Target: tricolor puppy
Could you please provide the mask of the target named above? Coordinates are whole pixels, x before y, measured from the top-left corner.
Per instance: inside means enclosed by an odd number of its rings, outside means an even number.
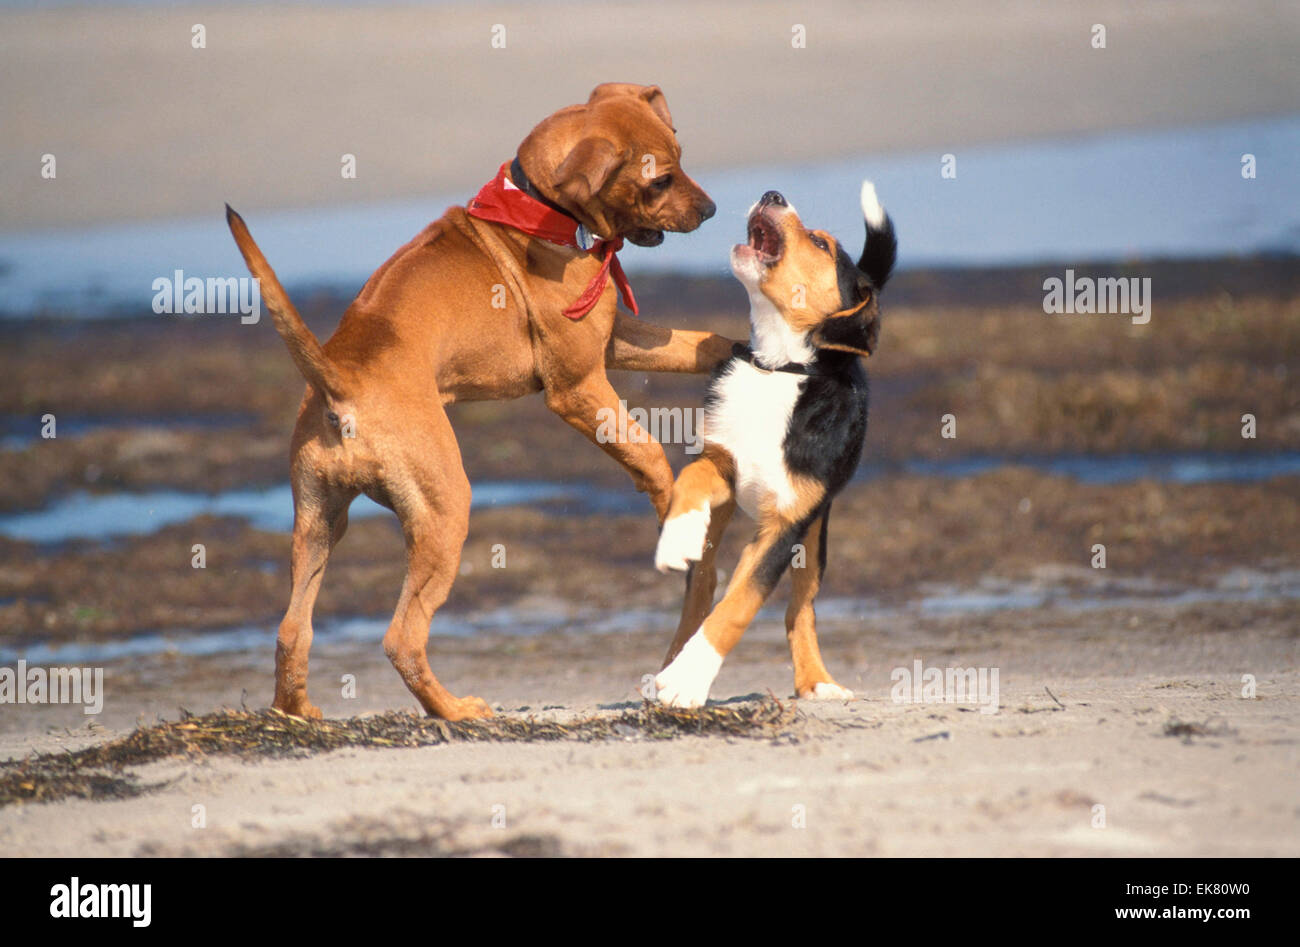
[[[750,296],[751,344],[737,344],[732,358],[715,369],[706,397],[702,455],[679,474],[656,552],[657,569],[689,571],[681,621],[655,684],[660,701],[676,707],[703,706],[718,670],[788,566],[793,566],[792,596],[785,616],[798,698],[847,699],[854,695],[833,680],[821,660],[815,633],[813,604],[826,563],[827,525],[832,501],[858,467],[867,424],[868,400],[867,378],[861,359],[874,351],[879,329],[877,294],[889,278],[896,256],[896,235],[869,181],[860,194],[866,225],[866,245],[856,265],[829,233],[807,229],[782,195],[771,190],[752,208],[748,221],[748,243],[734,247],[730,265]],[[721,602],[710,611],[716,584],[715,552],[737,504],[759,523],[757,533],[744,551]]]

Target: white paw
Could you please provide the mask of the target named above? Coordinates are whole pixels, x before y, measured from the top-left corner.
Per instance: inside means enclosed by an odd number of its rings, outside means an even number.
[[[832,682],[818,682],[811,691],[799,695],[799,699],[812,700],[839,700],[846,701],[854,699],[854,693],[850,690]]]
[[[722,658],[700,631],[696,631],[673,661],[656,676],[655,683],[659,701],[668,706],[680,708],[696,708],[705,705],[712,684],[722,663]]]
[[[669,518],[665,522],[659,538],[655,556],[655,567],[659,572],[686,571],[691,561],[698,561],[703,557],[710,519],[710,511],[708,505]]]

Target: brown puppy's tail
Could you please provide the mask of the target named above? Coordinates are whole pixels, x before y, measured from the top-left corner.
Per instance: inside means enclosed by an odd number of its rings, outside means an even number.
[[[226,204],[227,223],[253,277],[259,280],[262,299],[272,317],[274,325],[286,344],[293,360],[306,381],[329,399],[342,398],[342,385],[337,369],[328,359],[320,343],[307,326],[290,300],[271,267],[253,239],[242,217]]]

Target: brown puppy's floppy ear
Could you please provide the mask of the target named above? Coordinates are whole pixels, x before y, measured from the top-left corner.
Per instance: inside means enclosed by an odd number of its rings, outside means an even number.
[[[605,206],[596,198],[612,175],[624,163],[623,153],[611,142],[598,136],[581,139],[572,149],[556,169],[554,186],[559,194],[591,219],[597,236],[609,238],[614,237],[614,226],[607,216]]]
[[[644,100],[664,123],[675,132],[672,119],[662,90],[656,85],[646,86],[629,83],[604,83],[594,89],[588,101],[588,105],[613,95],[635,95]]]
[[[875,305],[874,295],[870,285],[865,279],[858,283],[859,306],[843,315],[837,314],[830,316],[815,329],[812,336],[813,344],[818,348],[849,352],[861,356],[873,355],[879,336],[880,326],[879,308]]]
[[[676,131],[666,102],[666,98],[658,86],[644,87],[640,95],[650,106],[655,113],[671,130]]]
[[[610,140],[597,137],[589,137],[581,140],[574,146],[556,169],[555,176],[555,185],[559,191],[584,208],[592,197],[600,192],[609,178],[623,164],[623,154]]]

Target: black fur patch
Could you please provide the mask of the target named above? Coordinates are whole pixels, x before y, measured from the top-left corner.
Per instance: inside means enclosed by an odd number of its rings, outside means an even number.
[[[849,353],[821,350],[816,358],[827,369],[838,369],[828,374],[808,377],[795,404],[783,444],[786,466],[791,472],[812,478],[825,485],[828,499],[837,493],[855,472],[860,460],[867,428],[869,392],[866,372],[858,358]]]
[[[791,563],[794,553],[794,545],[804,540],[808,528],[821,510],[816,510],[803,520],[784,529],[774,543],[767,551],[756,567],[754,573],[754,581],[761,594],[766,597],[773,589]]]
[[[711,411],[718,403],[719,398],[718,389],[718,382],[720,378],[734,369],[737,358],[733,356],[717,364],[712,371],[703,399],[703,406],[706,411]]]
[[[853,309],[862,299],[862,293],[859,284],[864,274],[851,259],[841,246],[837,246],[836,263],[836,273],[840,299],[840,310]]]
[[[819,538],[818,559],[819,579],[824,577],[827,561],[828,535],[828,527],[831,502],[828,498],[822,509],[822,518]]]
[[[826,319],[816,332],[817,339],[823,344],[846,346],[866,354],[874,351],[879,332],[879,322],[875,306],[862,306],[871,296],[870,280],[852,261],[841,247],[837,247],[836,262],[836,274],[839,297],[839,311],[847,311],[861,307],[858,313]]]
[[[819,580],[824,575],[827,561],[828,520],[830,509],[829,499],[804,519],[784,530],[760,562],[755,571],[755,581],[764,597],[770,593],[792,562],[795,544],[802,542],[806,545],[811,537],[806,535],[810,525],[820,516],[821,524],[815,540],[818,544],[817,563]]]
[[[866,236],[863,252],[857,265],[860,270],[868,276],[877,292],[883,289],[891,274],[896,261],[897,249],[897,241],[891,218],[886,213],[882,227],[876,229],[866,226]]]

